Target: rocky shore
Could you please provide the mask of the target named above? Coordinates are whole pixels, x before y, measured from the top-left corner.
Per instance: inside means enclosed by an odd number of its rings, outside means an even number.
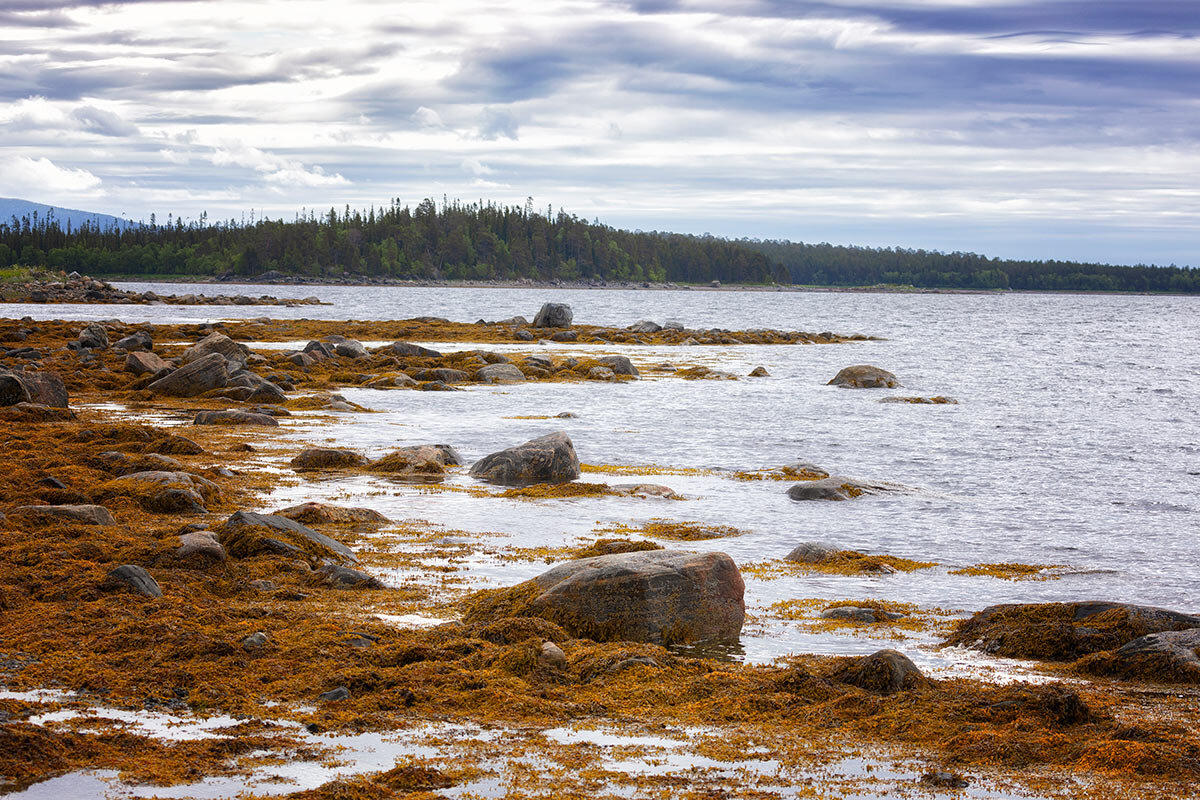
[[[120,289],[107,282],[74,273],[45,277],[24,282],[0,284],[0,303],[58,304],[67,303],[73,304],[174,305],[303,306],[319,305],[321,301],[316,297],[297,299],[283,299],[267,296],[252,297],[240,294],[236,295],[176,294],[160,295],[153,292],[133,292]]]
[[[1049,796],[1194,797],[1200,771],[1198,617],[1181,612],[1096,601],[995,607],[947,624],[943,644],[1032,661],[1044,681],[1004,683],[926,675],[897,645],[854,657],[795,656],[768,666],[723,659],[747,625],[744,577],[764,573],[891,576],[937,565],[807,541],[752,566],[719,551],[694,552],[687,542],[738,536],[738,529],[660,521],[641,529],[602,532],[582,550],[550,553],[552,563],[531,580],[481,592],[424,566],[453,558],[470,534],[331,502],[317,482],[310,502],[266,510],[260,504],[272,486],[304,476],[375,476],[433,487],[450,475],[467,475],[474,493],[552,503],[598,486],[623,502],[667,502],[661,486],[585,482],[597,469],[565,433],[495,443],[495,451],[468,465],[451,441],[400,447],[377,459],[327,441],[304,444],[275,438],[298,411],[321,411],[335,440],[339,415],[367,412],[336,393],[343,387],[445,391],[495,383],[590,381],[597,392],[647,376],[687,379],[687,339],[744,344],[838,344],[852,337],[773,331],[692,331],[652,322],[624,330],[575,325],[568,309],[546,305],[529,321],[454,323],[434,318],[379,323],[258,320],[208,325],[0,321],[0,433],[8,459],[0,490],[0,685],[0,793],[82,770],[116,770],[125,781],[172,787],[223,776],[238,784],[266,764],[333,763],[339,735],[398,732],[441,740],[441,756],[410,757],[285,796],[307,800],[431,798],[479,789],[499,762],[522,762],[521,796],[599,796],[622,781],[658,796],[766,798],[804,791],[952,793],[975,784]],[[613,727],[642,739],[679,739],[689,766],[633,777],[613,770],[587,746],[554,740],[550,730]],[[730,475],[730,480],[771,481],[796,502],[860,499],[904,487],[836,476],[810,463]],[[936,612],[863,600],[778,607],[772,612],[824,626],[916,627]],[[487,343],[543,340],[678,345],[681,358],[666,370],[619,355],[572,357],[486,349]],[[873,776],[835,787],[800,778],[867,750],[918,764],[912,778],[882,789]],[[230,718],[215,735],[173,738],[132,730],[105,714]],[[859,364],[830,377],[847,391],[876,392],[900,386],[903,376]],[[446,724],[502,732],[500,736],[442,737]],[[753,757],[777,762],[778,773],[736,772]],[[438,353],[420,342],[463,342],[465,349]],[[300,350],[267,349],[254,343],[307,341]],[[399,616],[430,621],[419,628],[391,624]],[[701,757],[730,768],[692,770]],[[129,412],[174,424],[128,421]]]

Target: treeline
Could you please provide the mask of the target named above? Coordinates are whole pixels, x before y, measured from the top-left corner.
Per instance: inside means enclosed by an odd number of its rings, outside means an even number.
[[[791,283],[824,286],[910,285],[915,287],[934,288],[1158,292],[1200,293],[1200,270],[1184,267],[1118,266],[1050,260],[1044,261],[1002,260],[972,253],[931,251],[896,248],[871,248],[799,243],[787,241],[742,239],[741,243],[785,268]]]
[[[209,221],[206,216],[187,224],[177,218],[129,228],[63,227],[54,218],[14,219],[0,227],[0,263],[59,269],[93,275],[221,275],[256,276],[268,271],[318,277],[360,276],[429,279],[501,279],[712,282],[759,283],[786,281],[785,273],[763,255],[738,243],[712,237],[623,231],[560,212],[535,212],[530,201],[524,207],[443,201],[440,207],[429,198],[412,209],[395,201],[388,207],[301,214],[292,220]]]
[[[824,286],[908,285],[926,288],[1116,291],[1200,293],[1200,270],[1174,267],[1116,266],[1058,261],[1001,260],[970,253],[841,246],[620,230],[551,209],[539,213],[530,200],[523,206],[425,200],[412,209],[395,201],[383,208],[301,213],[291,221],[264,219],[209,221],[206,214],[188,224],[171,216],[162,224],[152,216],[150,224],[101,227],[92,223],[74,228],[50,217],[14,217],[0,225],[0,265],[51,268],[98,276],[127,275],[199,276],[232,275],[249,278],[268,272],[327,278],[381,277],[422,279],[581,280],[764,284],[776,282]]]

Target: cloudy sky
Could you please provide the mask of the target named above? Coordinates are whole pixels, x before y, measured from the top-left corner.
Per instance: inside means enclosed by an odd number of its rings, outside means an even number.
[[[195,1],[3,0],[0,4],[0,195],[145,219],[149,214],[240,218],[249,208],[289,217],[302,207],[358,206],[433,196],[549,206],[623,227],[1107,261],[1200,264],[1200,15],[1193,0],[643,0],[481,0]]]

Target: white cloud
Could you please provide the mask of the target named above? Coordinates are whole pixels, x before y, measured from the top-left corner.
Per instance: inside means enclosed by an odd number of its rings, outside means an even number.
[[[8,195],[29,197],[39,200],[51,196],[60,196],[65,193],[94,194],[103,181],[88,170],[60,167],[44,157],[34,159],[24,156],[8,156],[0,160],[0,184]]]
[[[266,175],[264,179],[271,183],[307,187],[322,187],[346,185],[350,183],[342,174],[326,174],[320,166],[315,166],[310,169],[305,169],[302,165],[292,162]]]
[[[462,161],[462,167],[464,171],[477,176],[489,175],[495,173],[494,169],[485,165],[478,158],[469,158]]]
[[[286,159],[258,148],[240,145],[215,148],[209,158],[215,166],[238,166],[252,169],[264,174],[264,181],[276,184],[304,187],[321,187],[345,185],[351,183],[340,173],[328,174],[319,165],[309,168],[298,161]]]
[[[443,128],[444,124],[439,114],[431,108],[421,106],[411,115],[411,119],[421,127],[432,128]]]

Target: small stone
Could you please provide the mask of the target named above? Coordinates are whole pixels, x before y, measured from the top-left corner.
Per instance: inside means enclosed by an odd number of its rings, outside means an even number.
[[[268,638],[265,633],[260,631],[246,637],[241,641],[241,646],[246,652],[251,652],[263,649],[268,642]]]
[[[318,699],[327,702],[335,702],[345,700],[350,697],[350,691],[343,685],[329,691],[319,694]]]
[[[135,565],[122,565],[110,571],[102,584],[102,588],[115,589],[124,588],[146,597],[157,598],[162,597],[162,591],[156,580],[142,567]]]
[[[542,644],[539,659],[540,662],[548,666],[557,667],[563,666],[566,662],[566,654],[556,643],[547,641]]]
[[[276,591],[278,587],[273,581],[262,579],[257,579],[249,581],[248,586],[251,588],[261,592],[271,592]]]
[[[770,373],[762,366],[757,366],[749,373],[749,377],[769,377]]]

